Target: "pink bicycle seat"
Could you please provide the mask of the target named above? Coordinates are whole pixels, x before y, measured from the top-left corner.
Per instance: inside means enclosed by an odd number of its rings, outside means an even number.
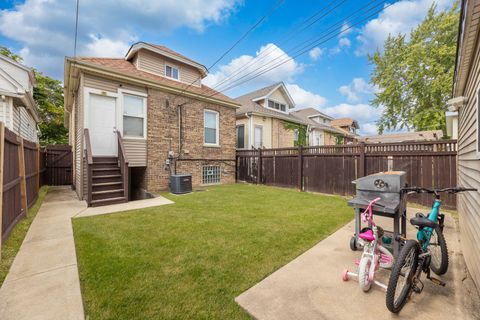
[[[375,239],[374,236],[373,231],[370,229],[364,232],[359,234],[359,237],[364,240],[369,241],[373,241]]]

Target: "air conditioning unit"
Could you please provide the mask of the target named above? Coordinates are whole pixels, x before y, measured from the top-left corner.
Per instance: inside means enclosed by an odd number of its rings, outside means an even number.
[[[170,189],[171,193],[176,194],[183,194],[187,193],[192,192],[192,175],[190,174],[177,174],[175,175],[171,175],[170,180]]]

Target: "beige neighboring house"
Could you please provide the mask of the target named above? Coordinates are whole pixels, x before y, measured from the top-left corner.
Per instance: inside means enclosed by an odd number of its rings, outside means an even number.
[[[202,84],[201,80],[207,75],[207,69],[201,64],[163,46],[140,42],[131,46],[124,58],[102,58],[90,57],[65,59],[65,123],[69,130],[69,139],[74,155],[74,184],[78,196],[92,206],[123,202],[144,197],[149,192],[168,188],[170,175],[177,173],[191,173],[193,186],[235,182],[235,111],[240,106],[237,102]],[[124,151],[128,162],[127,171],[122,158]]]
[[[314,108],[305,108],[292,112],[292,115],[301,119],[308,125],[308,142],[309,146],[314,146],[333,145],[337,144],[337,137],[343,137],[343,141],[345,142],[356,137],[354,135],[332,125],[332,121],[335,121],[335,119],[321,112]]]
[[[241,106],[236,112],[236,124],[237,148],[241,149],[264,148],[274,148],[293,147],[296,137],[296,131],[285,128],[285,123],[291,123],[301,125],[306,125],[304,121],[291,114],[290,110],[294,108],[295,104],[286,87],[282,81],[246,94],[235,99]]]
[[[358,140],[368,143],[394,143],[414,141],[432,141],[439,140],[443,138],[443,134],[442,130],[433,130],[429,131],[407,132],[396,133],[392,133],[379,135],[365,136],[359,137]]]
[[[479,44],[480,34],[480,0],[463,0],[461,8],[458,43],[453,91],[453,97],[449,102],[449,112],[458,113],[458,143],[457,147],[458,153],[457,160],[458,185],[463,187],[480,189],[480,76],[480,48]],[[457,206],[461,236],[462,252],[469,271],[478,288],[480,288],[480,217],[479,213],[480,203],[480,191],[459,193],[457,197]]]
[[[360,128],[359,124],[356,120],[346,117],[348,118],[338,118],[331,121],[331,125],[340,129],[344,131],[348,135],[345,139],[344,143],[351,143],[356,142],[359,135],[358,132]]]
[[[0,54],[0,121],[4,123],[7,128],[23,138],[33,142],[38,142],[37,125],[39,118],[37,106],[33,98],[33,89],[36,84],[36,80],[33,70],[5,56]]]

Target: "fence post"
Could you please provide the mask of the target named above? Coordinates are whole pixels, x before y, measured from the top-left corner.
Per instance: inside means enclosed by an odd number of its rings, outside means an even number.
[[[40,188],[40,152],[40,146],[38,142],[36,144],[36,152],[37,157],[36,161],[37,171],[36,169],[37,174],[36,179],[36,186],[37,194]]]
[[[20,142],[18,151],[19,159],[19,176],[21,179],[20,183],[21,197],[21,205],[22,211],[24,210],[26,216],[27,214],[27,202],[26,185],[25,166],[24,149],[24,145],[23,138],[19,137]]]
[[[298,148],[298,187],[299,191],[303,191],[303,147],[301,144]]]
[[[260,147],[258,150],[257,173],[257,184],[261,184],[261,178],[263,173],[262,170],[263,165],[262,162],[262,150]]]
[[[359,150],[360,152],[359,160],[358,173],[358,177],[364,177],[365,175],[365,169],[366,165],[365,156],[365,142],[360,142],[359,146],[360,146]]]
[[[1,259],[1,254],[2,242],[3,232],[2,234],[3,227],[2,223],[3,217],[3,179],[4,171],[4,142],[5,138],[4,136],[5,130],[4,123],[0,121],[0,261]]]

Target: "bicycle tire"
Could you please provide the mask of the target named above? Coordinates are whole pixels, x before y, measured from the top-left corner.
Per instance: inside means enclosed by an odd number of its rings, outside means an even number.
[[[420,249],[418,243],[413,240],[407,240],[404,244],[394,264],[388,283],[386,295],[386,307],[393,313],[399,313],[406,303],[412,289],[412,279],[416,272],[418,265],[418,257]],[[397,288],[402,269],[406,263],[407,257],[408,259],[412,253],[412,265],[408,275],[405,276],[405,283],[403,288]],[[401,291],[397,299],[395,299],[395,293],[399,290]]]
[[[448,255],[448,250],[445,238],[443,233],[439,227],[438,227],[433,230],[436,234],[438,245],[440,248],[440,252],[441,256],[439,260],[439,265],[436,265],[436,263],[434,263],[434,259],[432,254],[430,261],[430,268],[434,273],[438,275],[442,275],[446,273],[448,269],[449,260]],[[431,245],[430,243],[429,248]]]

